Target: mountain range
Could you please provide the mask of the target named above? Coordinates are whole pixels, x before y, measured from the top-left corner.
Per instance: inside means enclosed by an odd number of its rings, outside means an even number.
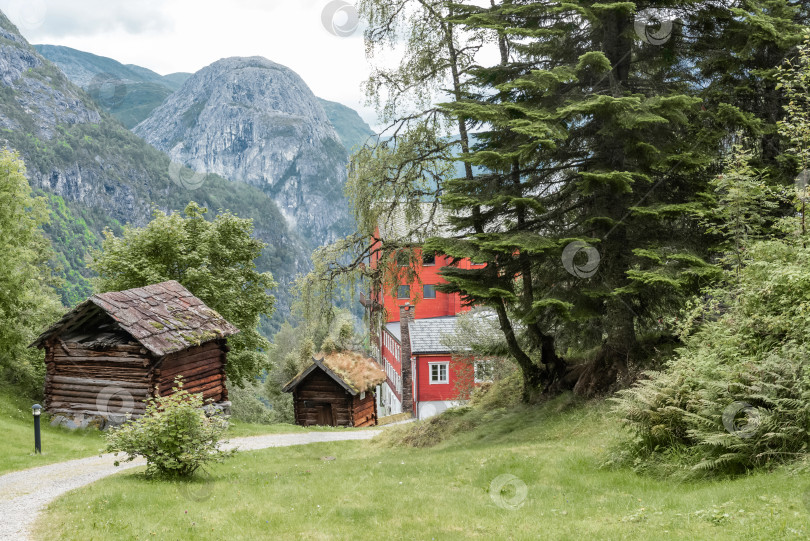
[[[255,234],[268,245],[256,266],[271,271],[281,286],[276,290],[278,313],[264,328],[270,334],[285,317],[290,301],[288,287],[296,274],[309,268],[308,254],[316,246],[348,231],[350,227],[343,189],[349,147],[372,133],[353,110],[317,99],[293,71],[262,58],[225,58],[195,74],[180,73],[162,76],[148,70],[68,48],[43,45],[33,48],[0,12],[0,145],[19,151],[26,164],[30,185],[50,201],[52,220],[46,230],[57,253],[56,269],[66,280],[61,292],[64,304],[73,305],[90,293],[89,273],[85,265],[89,253],[100,246],[101,231],[107,227],[119,235],[123,225],[145,225],[155,207],[164,211],[182,210],[191,199],[213,210],[225,209],[254,220]],[[126,127],[134,127],[140,137]]]
[[[146,68],[131,64],[123,64],[113,59],[63,46],[47,45],[34,45],[35,49],[45,58],[57,65],[73,83],[81,87],[91,95],[102,109],[116,117],[126,127],[130,129],[142,121],[173,92],[179,89],[192,73],[180,72],[162,75]],[[319,102],[346,149],[350,151],[364,143],[368,137],[374,133],[355,110],[337,102],[316,98]]]

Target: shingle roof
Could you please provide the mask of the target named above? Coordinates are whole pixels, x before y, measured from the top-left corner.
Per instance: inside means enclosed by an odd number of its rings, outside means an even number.
[[[69,312],[56,323],[38,337],[32,346],[42,347],[47,339],[66,330],[92,313],[100,309],[114,320],[116,324],[156,356],[162,356],[217,339],[236,334],[239,330],[177,282],[169,281],[138,288],[115,292],[95,294]]]
[[[442,340],[445,335],[453,335],[456,330],[457,316],[441,317],[423,319],[418,319],[409,323],[409,328],[412,354],[445,353],[450,353],[450,348],[442,343]]]

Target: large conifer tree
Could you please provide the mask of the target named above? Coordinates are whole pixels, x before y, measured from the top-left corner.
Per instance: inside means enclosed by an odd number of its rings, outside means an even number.
[[[406,41],[409,48],[398,68],[375,71],[368,88],[393,126],[394,136],[355,156],[349,186],[360,228],[357,235],[319,254],[321,273],[328,284],[348,270],[378,283],[386,278],[362,265],[369,252],[367,239],[380,218],[399,205],[417,215],[419,203],[438,202],[453,212],[454,234],[432,239],[426,248],[488,264],[468,270],[446,267],[447,291],[459,291],[467,302],[494,307],[511,353],[523,372],[526,400],[537,390],[572,386],[586,396],[610,389],[628,373],[628,363],[647,358],[639,334],[660,330],[660,318],[676,313],[683,301],[716,276],[719,268],[709,263],[716,240],[702,229],[700,217],[707,181],[720,171],[724,153],[741,138],[753,141],[755,161],[771,182],[784,182],[795,173],[795,164],[782,161],[776,125],[782,106],[776,86],[775,68],[793,52],[808,10],[796,0],[679,0],[629,2],[492,0],[489,5],[441,0],[364,0],[360,7],[371,23],[366,35],[369,50]],[[557,352],[582,351],[597,348],[590,363],[572,366]],[[487,42],[500,58],[484,65],[478,53]],[[445,161],[455,155],[464,170],[453,180]],[[446,104],[436,109],[429,101],[444,84]],[[389,256],[400,251],[401,241],[382,248]]]
[[[487,168],[490,173],[448,183],[442,202],[455,210],[458,239],[435,239],[429,246],[459,258],[470,256],[489,265],[482,271],[445,270],[449,290],[461,292],[470,303],[486,303],[497,310],[512,353],[522,368],[532,362],[540,368],[524,372],[526,386],[576,380],[575,390],[588,396],[608,389],[626,373],[628,362],[643,358],[637,337],[714,275],[717,269],[704,261],[710,242],[692,217],[699,207],[698,200],[728,138],[728,130],[768,111],[772,103],[746,115],[743,103],[717,103],[711,111],[704,106],[700,83],[712,82],[715,93],[723,79],[693,56],[711,36],[694,35],[702,18],[713,16],[717,8],[708,2],[682,1],[656,2],[657,11],[649,11],[650,2],[534,2],[514,0],[480,10],[466,9],[465,25],[495,29],[501,37],[502,63],[478,70],[471,86],[481,88],[480,95],[446,104],[446,110],[487,127],[469,161]],[[566,373],[555,351],[554,335],[566,345],[580,349],[601,342],[600,352],[590,364]],[[736,38],[740,26],[762,24],[762,17],[729,14]],[[767,23],[780,27],[780,16],[792,17],[790,10],[774,10]],[[785,54],[791,43],[781,35],[773,45]],[[695,28],[682,25],[679,13],[690,13]],[[509,336],[523,328],[528,346]],[[766,137],[770,130],[759,125],[756,132]],[[761,62],[778,62],[778,53]]]

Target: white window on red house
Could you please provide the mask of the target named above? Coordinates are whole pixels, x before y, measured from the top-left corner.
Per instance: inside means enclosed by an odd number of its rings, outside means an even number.
[[[493,364],[491,361],[483,360],[481,361],[475,361],[474,366],[474,382],[477,383],[491,382],[493,377]]]
[[[449,383],[448,368],[448,362],[442,362],[440,363],[429,363],[429,367],[430,381],[431,384],[444,384]]]
[[[436,262],[436,257],[434,253],[423,254],[423,266],[435,266]]]
[[[423,287],[423,299],[436,299],[436,292],[435,285],[429,284],[425,284]]]
[[[399,285],[397,291],[397,297],[400,299],[410,299],[410,286],[408,285]]]

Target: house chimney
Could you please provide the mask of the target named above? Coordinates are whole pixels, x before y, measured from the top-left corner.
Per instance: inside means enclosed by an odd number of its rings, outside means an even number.
[[[411,346],[409,324],[414,319],[413,306],[409,303],[400,306],[400,317],[401,353],[400,357],[402,369],[402,409],[403,413],[413,414],[413,402],[411,364]]]

